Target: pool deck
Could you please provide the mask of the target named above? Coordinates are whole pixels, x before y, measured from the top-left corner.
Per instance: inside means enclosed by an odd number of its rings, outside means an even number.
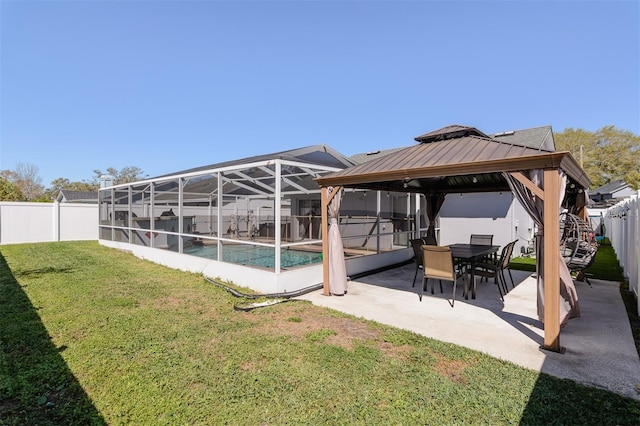
[[[543,324],[537,319],[536,298],[536,277],[529,272],[512,271],[516,287],[510,290],[502,303],[493,281],[478,283],[477,299],[462,299],[462,282],[458,282],[458,292],[454,307],[450,306],[447,298],[451,296],[451,283],[443,283],[445,293],[425,294],[421,303],[417,295],[421,278],[419,273],[416,288],[411,286],[416,266],[411,264],[363,277],[348,283],[348,294],[344,296],[324,296],[320,290],[299,297],[317,305],[414,332],[428,337],[473,349],[524,367],[611,391],[640,400],[640,360],[631,331],[626,310],[620,294],[619,283],[592,279],[592,287],[582,282],[576,282],[582,317],[571,319],[561,330],[560,343],[567,351],[563,354],[540,349],[544,335]]]

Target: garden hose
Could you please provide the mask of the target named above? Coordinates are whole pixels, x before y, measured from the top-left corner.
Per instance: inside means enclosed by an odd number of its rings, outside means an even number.
[[[247,312],[261,307],[272,306],[276,304],[292,301],[291,298],[299,296],[315,290],[322,289],[323,285],[319,284],[294,291],[290,292],[263,294],[248,294],[242,293],[222,283],[204,276],[204,279],[208,282],[224,289],[235,297],[246,299],[278,299],[276,300],[270,300],[245,304],[242,303],[234,305],[234,310]]]

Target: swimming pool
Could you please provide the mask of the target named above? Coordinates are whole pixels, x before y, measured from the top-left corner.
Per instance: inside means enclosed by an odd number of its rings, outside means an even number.
[[[245,245],[225,245],[223,248],[223,257],[222,261],[226,262],[258,267],[275,268],[275,248],[269,247]],[[288,268],[296,266],[313,264],[322,262],[322,253],[290,249],[281,249],[281,268]],[[204,245],[200,246],[196,245],[192,245],[184,248],[185,254],[217,260],[217,246],[213,245],[209,246]]]

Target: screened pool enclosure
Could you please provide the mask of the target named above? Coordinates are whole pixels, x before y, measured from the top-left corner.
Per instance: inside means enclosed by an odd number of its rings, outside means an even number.
[[[131,251],[137,256],[170,266],[219,278],[266,293],[293,291],[322,283],[322,245],[320,188],[315,179],[355,164],[325,144],[308,147],[207,166],[127,184],[103,187],[100,191],[100,242],[105,245]],[[354,190],[345,193],[340,213],[340,226],[349,275],[406,260],[412,257],[408,242],[420,227],[420,211],[424,211],[424,197],[402,193]]]

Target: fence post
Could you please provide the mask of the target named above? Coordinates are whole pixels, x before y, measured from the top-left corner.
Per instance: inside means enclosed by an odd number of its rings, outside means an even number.
[[[632,221],[634,222],[634,235],[630,242],[633,253],[633,273],[629,275],[633,277],[629,282],[630,286],[635,288],[635,292],[638,312],[640,312],[640,190],[636,192],[630,212]]]
[[[60,241],[60,201],[55,200],[52,207],[53,209],[52,216],[53,224],[52,229],[53,231],[52,240],[56,242]]]

